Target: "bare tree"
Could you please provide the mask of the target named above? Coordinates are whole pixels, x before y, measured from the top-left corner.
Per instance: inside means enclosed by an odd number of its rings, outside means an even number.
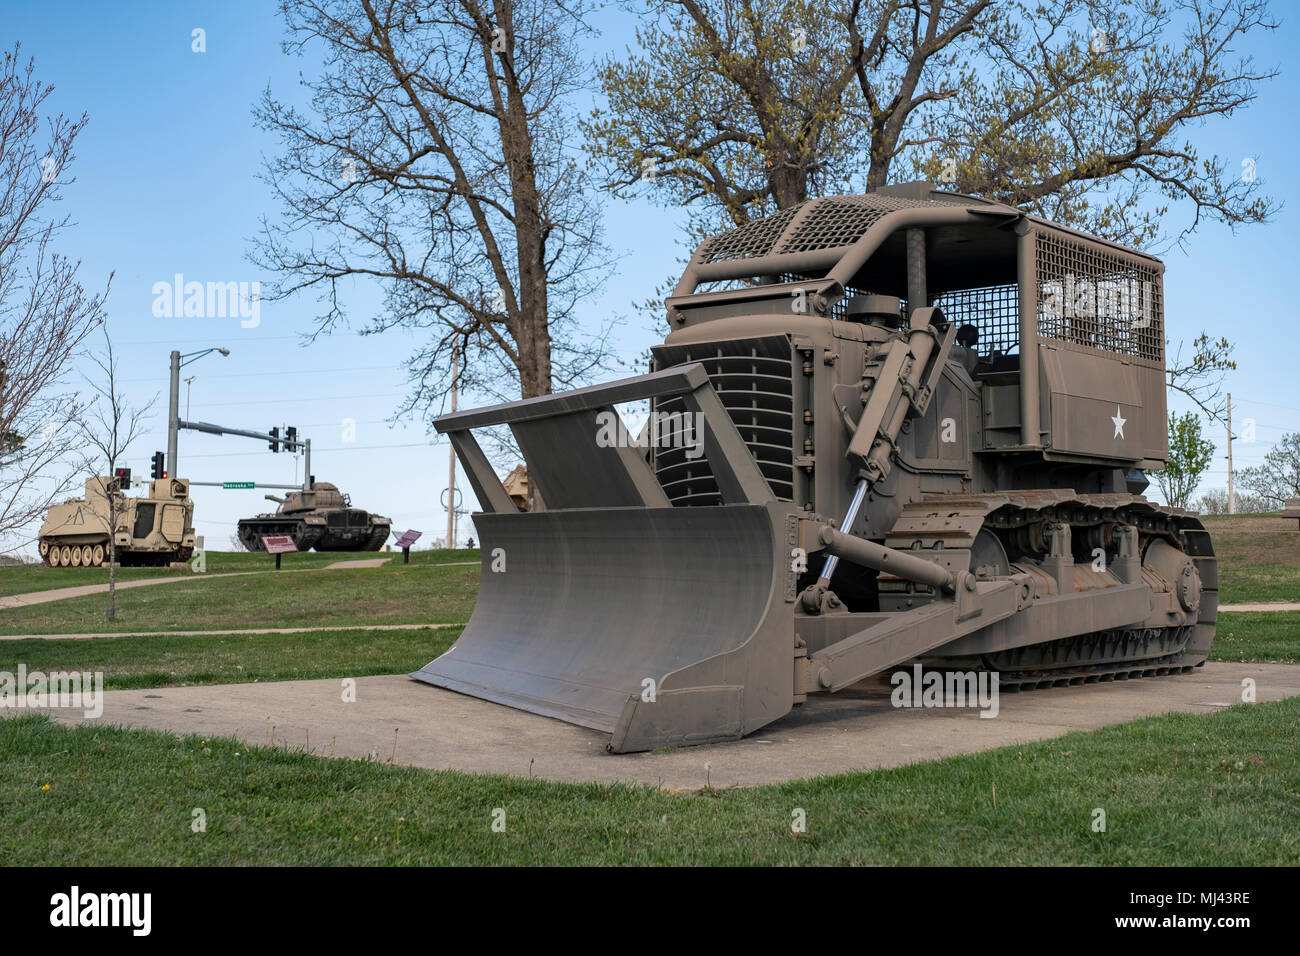
[[[318,292],[323,309],[315,334],[331,331],[348,317],[340,292],[353,278],[376,278],[385,288],[384,313],[367,321],[363,334],[403,327],[427,336],[407,364],[414,390],[401,411],[427,410],[449,391],[451,355],[460,357],[459,388],[498,397],[537,396],[580,380],[603,363],[608,329],[594,336],[577,328],[576,308],[607,276],[610,264],[601,240],[599,205],[571,146],[576,121],[571,102],[587,75],[577,38],[585,35],[588,0],[309,0],[281,6],[289,30],[286,52],[320,51],[325,63],[323,76],[307,84],[314,97],[309,113],[284,105],[268,89],[255,113],[262,127],[280,134],[284,152],[267,164],[265,177],[283,205],[279,221],[265,221],[252,261],[281,275],[269,294],[278,298],[306,290]]]
[[[1167,388],[1183,395],[1195,403],[1207,417],[1214,421],[1224,421],[1226,405],[1222,390],[1224,375],[1238,366],[1231,356],[1236,347],[1225,337],[1211,339],[1208,333],[1203,332],[1191,344],[1190,357],[1184,358],[1185,345],[1181,342],[1171,350],[1167,350],[1166,363]]]
[[[90,476],[98,476],[100,467],[107,466],[107,480],[99,486],[108,519],[109,586],[106,618],[111,621],[116,618],[116,573],[118,564],[115,541],[119,519],[124,513],[122,489],[116,475],[118,463],[143,430],[144,422],[157,400],[156,395],[142,406],[133,406],[119,390],[118,369],[111,339],[105,325],[104,329],[105,347],[103,354],[91,357],[100,374],[85,381],[94,394],[78,424],[82,435],[94,455],[86,464]]]
[[[63,378],[87,333],[103,321],[108,282],[103,292],[89,294],[77,279],[80,265],[53,251],[57,236],[70,222],[51,208],[60,200],[60,188],[74,181],[67,176],[75,140],[87,122],[85,114],[73,121],[60,114],[44,121],[42,107],[54,87],[35,80],[33,60],[22,66],[18,46],[0,56],[0,540],[31,523],[67,490],[77,475],[74,454],[81,448],[76,423],[81,410],[75,391],[67,390]]]
[[[1286,433],[1266,454],[1261,465],[1242,470],[1238,475],[1238,484],[1247,493],[1265,501],[1276,508],[1283,507],[1290,498],[1300,498],[1300,432]]]
[[[1215,489],[1202,494],[1195,508],[1200,514],[1211,515],[1226,515],[1230,514],[1228,495],[1226,489]],[[1247,514],[1267,512],[1276,508],[1268,501],[1255,495],[1234,493],[1236,514]]]

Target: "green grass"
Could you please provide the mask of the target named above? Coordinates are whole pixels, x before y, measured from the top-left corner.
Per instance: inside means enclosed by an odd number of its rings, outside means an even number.
[[[334,677],[340,674],[358,675],[403,673],[418,668],[451,645],[462,629],[454,627],[436,630],[364,631],[321,631],[283,635],[167,635],[98,638],[91,640],[44,640],[0,641],[0,671],[15,672],[20,662],[30,670],[63,670],[102,671],[109,689],[155,687],[205,683],[226,683]],[[1210,660],[1300,663],[1300,612],[1222,612]]]
[[[100,594],[5,610],[0,618],[0,634],[96,633],[268,627],[316,627],[386,623],[454,623],[467,621],[473,607],[480,570],[477,565],[440,566],[430,561],[403,566],[399,563],[382,568],[213,577],[191,574],[187,581],[120,591],[117,595],[117,618],[112,622],[105,620],[106,595]]]
[[[1278,662],[1292,664],[1300,663],[1300,612],[1267,612],[1221,612],[1218,616],[1215,640],[1210,652],[1210,660]]]
[[[1300,601],[1300,532],[1294,519],[1283,519],[1275,515],[1203,516],[1203,524],[1210,533],[1219,562],[1221,603]]]
[[[1228,565],[1220,563],[1220,603],[1275,602],[1300,602],[1300,567],[1258,565],[1245,567]]]
[[[0,864],[139,865],[534,864],[1141,865],[1300,865],[1300,698],[1203,714],[1173,714],[1047,741],[881,771],[824,777],[753,789],[673,794],[645,787],[559,784],[516,777],[465,774],[329,759],[215,739],[88,725],[69,730],[34,715],[0,720]],[[206,832],[191,831],[194,808],[206,813]],[[1106,832],[1092,831],[1095,808],[1106,811]],[[807,832],[791,833],[795,810],[805,813]],[[505,810],[505,832],[490,828],[495,808]]]
[[[16,673],[20,663],[30,671],[72,670],[104,673],[105,689],[128,689],[200,684],[261,682],[402,673],[418,669],[448,648],[460,634],[460,626],[440,629],[400,630],[320,631],[296,634],[117,637],[88,640],[33,640],[0,642],[0,672]]]
[[[105,568],[52,568],[44,564],[0,566],[0,597],[67,587],[108,583],[109,571]],[[273,570],[275,557],[261,553],[206,551],[206,574],[217,574],[229,572]],[[282,565],[285,569],[322,568],[334,562],[384,557],[390,557],[393,565],[401,565],[402,557],[399,551],[386,553],[370,552],[307,552],[283,556]],[[410,564],[422,566],[480,560],[480,552],[476,549],[432,549],[412,552]],[[118,569],[118,581],[165,577],[192,577],[196,574],[192,570],[149,567],[127,567]]]

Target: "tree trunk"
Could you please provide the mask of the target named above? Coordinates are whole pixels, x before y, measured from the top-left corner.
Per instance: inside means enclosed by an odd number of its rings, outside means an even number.
[[[115,534],[117,510],[110,495],[109,503],[109,546],[108,551],[109,563],[109,577],[108,604],[106,615],[107,621],[114,621],[116,616],[115,599],[115,593],[117,562],[115,539]]]

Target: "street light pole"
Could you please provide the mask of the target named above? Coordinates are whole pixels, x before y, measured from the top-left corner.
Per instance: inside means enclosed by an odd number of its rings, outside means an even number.
[[[174,477],[177,473],[178,421],[179,386],[181,358],[179,351],[173,350],[170,356],[170,387],[167,450],[167,474]]]
[[[183,365],[215,350],[225,357],[231,353],[228,349],[221,347],[214,347],[185,355],[173,350],[170,356],[170,378],[168,432],[166,466],[168,475],[175,478],[178,474],[177,463],[177,452],[179,424],[179,396],[180,370]],[[189,414],[187,394],[187,419]]]

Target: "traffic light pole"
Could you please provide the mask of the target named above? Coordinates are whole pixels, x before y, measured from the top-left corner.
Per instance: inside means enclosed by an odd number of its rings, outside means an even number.
[[[289,438],[278,434],[263,433],[217,425],[210,423],[178,420],[177,428],[219,435],[231,435],[263,440],[274,446],[276,451],[281,445],[287,450],[303,450],[305,458],[305,474],[301,487],[303,491],[311,490],[311,474],[310,439]],[[197,481],[190,484],[205,484]],[[279,486],[295,488],[300,486]]]

